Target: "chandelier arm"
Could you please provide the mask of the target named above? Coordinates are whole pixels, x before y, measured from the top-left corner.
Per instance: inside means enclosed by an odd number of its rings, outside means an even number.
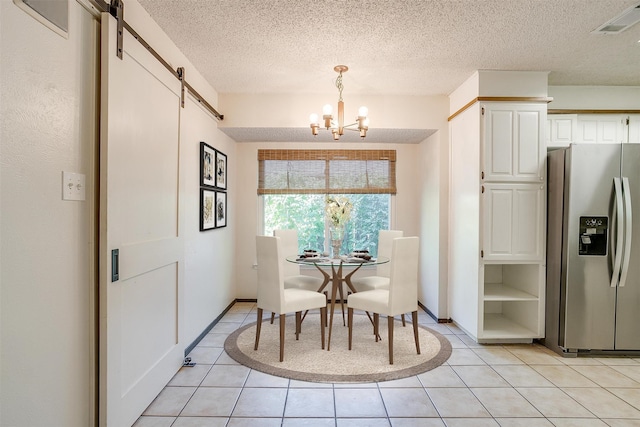
[[[347,125],[342,126],[346,129],[351,130],[357,130],[352,128],[353,126],[357,126],[358,125],[357,121],[356,123],[352,123]]]

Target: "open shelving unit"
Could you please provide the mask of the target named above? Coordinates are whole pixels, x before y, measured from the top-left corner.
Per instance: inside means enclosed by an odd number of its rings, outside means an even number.
[[[543,328],[544,276],[544,265],[536,263],[528,264],[493,264],[487,263],[482,266],[483,270],[483,294],[482,328],[478,338],[485,341],[490,340],[530,340],[541,336]]]

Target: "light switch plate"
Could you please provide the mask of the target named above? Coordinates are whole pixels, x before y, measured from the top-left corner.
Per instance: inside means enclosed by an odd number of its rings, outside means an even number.
[[[86,200],[85,191],[85,187],[86,175],[77,173],[63,171],[62,175],[62,188],[63,200],[71,200],[82,201]]]

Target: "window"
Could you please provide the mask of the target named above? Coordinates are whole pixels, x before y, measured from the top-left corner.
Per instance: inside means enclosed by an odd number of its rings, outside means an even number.
[[[258,193],[263,199],[263,234],[272,235],[274,229],[282,228],[286,229],[295,228],[298,232],[299,248],[328,251],[328,229],[324,214],[326,196],[330,194],[348,197],[354,207],[347,226],[342,248],[343,253],[359,249],[367,249],[375,256],[377,252],[378,229],[390,229],[391,194],[395,194],[395,150],[259,150],[259,184]]]

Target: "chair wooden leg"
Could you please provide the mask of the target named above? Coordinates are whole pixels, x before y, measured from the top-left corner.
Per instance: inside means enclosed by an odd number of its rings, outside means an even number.
[[[346,326],[345,317],[344,302],[343,287],[341,282],[338,289],[339,291],[340,301],[342,313],[343,321],[343,326]]]
[[[369,312],[367,310],[366,313],[372,325],[374,325],[374,322]],[[374,335],[375,333],[375,328],[374,330]]]
[[[296,320],[295,328],[296,340],[299,340],[299,336],[301,328],[301,312],[299,311],[295,313],[295,322]]]
[[[327,301],[327,307],[329,306],[330,302],[329,303],[329,298],[328,291],[324,291],[324,294]],[[327,318],[325,320],[325,326],[329,327],[328,326],[328,315]]]
[[[280,362],[282,362],[284,358],[284,350],[285,328],[285,319],[286,315],[284,314],[280,314],[279,318],[280,328]]]
[[[405,327],[406,327],[405,318],[404,312],[402,315],[401,313],[402,326]]]
[[[389,358],[390,364],[393,364],[393,344],[394,322],[394,317],[392,316],[388,316],[388,330],[389,352]]]
[[[349,307],[348,308],[348,350],[352,350],[352,337],[353,317],[353,308]]]
[[[374,321],[371,315],[368,311],[365,311],[373,327],[374,324]],[[376,337],[377,338],[381,340],[381,337],[376,333],[375,326],[373,329],[373,333]]]
[[[320,313],[321,319],[320,324],[321,322],[321,347],[324,351],[325,347],[325,324],[327,315],[327,311],[326,306],[321,308],[320,309]]]
[[[257,312],[256,335],[254,347],[254,351],[258,349],[262,321],[263,309],[258,307]]]
[[[415,312],[412,312],[412,317],[414,336],[416,346],[417,354],[421,354],[420,349],[419,339],[418,330],[418,315],[417,311],[413,311]]]
[[[275,313],[273,312],[272,311],[271,316],[270,323],[272,324],[274,323]]]
[[[374,325],[374,329],[375,341],[378,342],[379,340],[379,315],[378,313],[374,313],[373,318]]]

